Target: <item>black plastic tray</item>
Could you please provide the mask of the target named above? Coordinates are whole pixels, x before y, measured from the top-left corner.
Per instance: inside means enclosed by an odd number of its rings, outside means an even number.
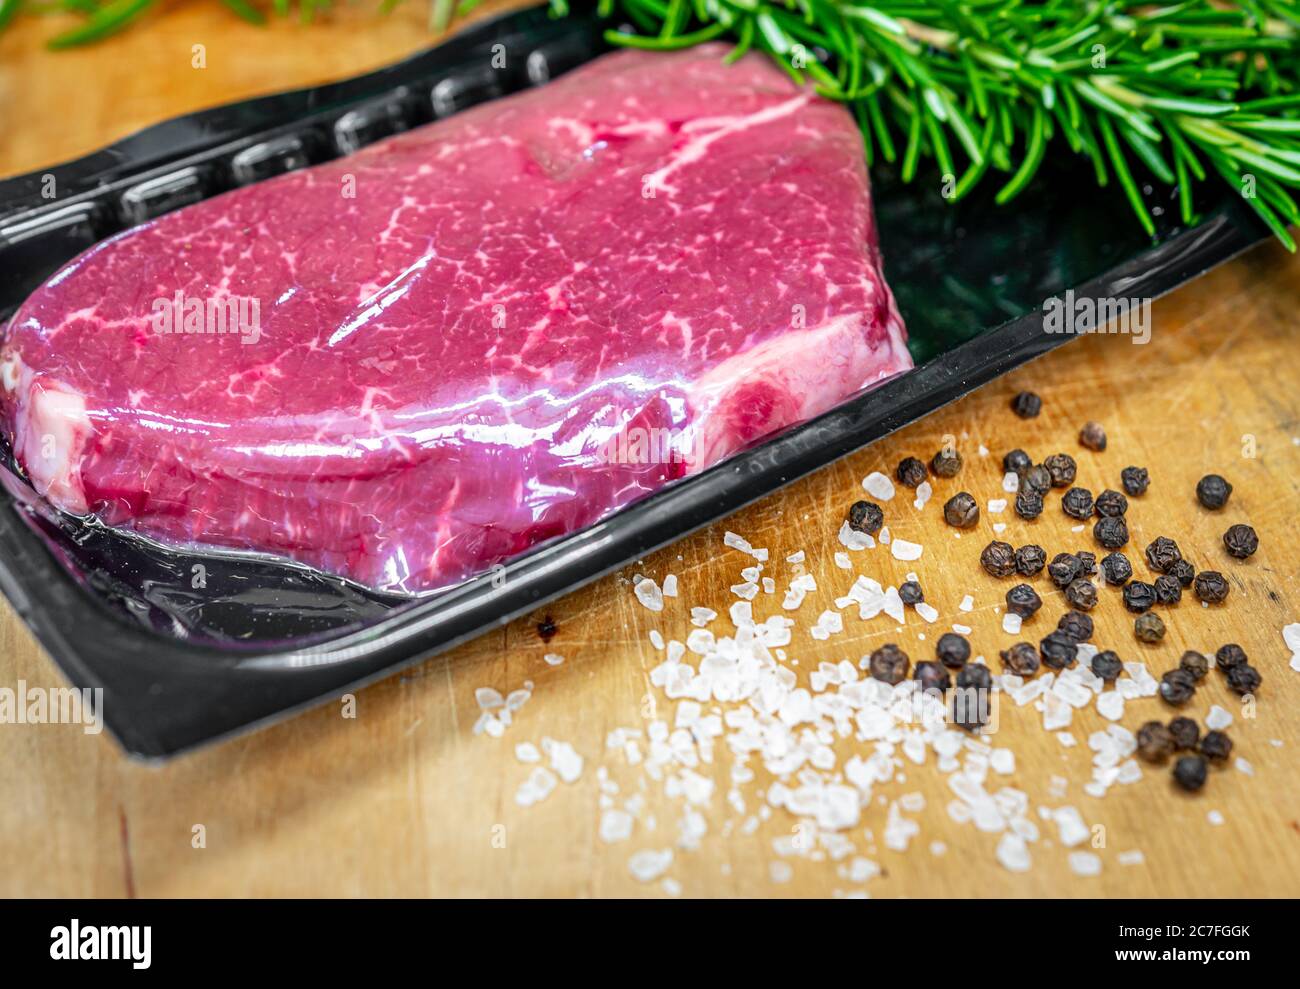
[[[544,544],[495,572],[425,599],[385,596],[303,567],[240,554],[182,554],[31,506],[23,481],[5,472],[0,505],[0,588],[75,686],[102,688],[104,725],[132,756],[158,759],[266,722],[392,673],[526,612],[756,500],[925,414],[1072,337],[1043,331],[1040,303],[1072,287],[1079,298],[1155,298],[1265,237],[1267,233],[1235,196],[1197,203],[1206,219],[1190,231],[1174,226],[1175,203],[1167,191],[1146,193],[1161,232],[1157,246],[1142,237],[1121,195],[1095,189],[1090,172],[1069,162],[1045,172],[1012,207],[994,207],[990,189],[955,208],[941,200],[939,178],[901,185],[886,168],[872,173],[886,272],[908,326],[917,369],[699,475],[689,477],[581,532]],[[484,23],[421,55],[357,79],[202,111],[158,125],[75,162],[0,182],[0,319],[7,319],[31,291],[75,254],[122,229],[227,189],[350,152],[375,139],[547,80],[604,52],[600,23],[588,8],[561,20],[537,7]],[[190,586],[194,562],[205,565],[206,587]]]

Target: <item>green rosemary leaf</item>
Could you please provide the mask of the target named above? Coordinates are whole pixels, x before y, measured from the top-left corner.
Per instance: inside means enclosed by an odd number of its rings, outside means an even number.
[[[10,23],[22,4],[23,0],[0,0],[0,32]]]
[[[156,0],[112,0],[101,7],[82,24],[54,37],[47,44],[50,49],[63,49],[95,41],[121,30],[152,6]]]
[[[245,0],[222,0],[223,4],[243,20],[256,25],[266,24],[266,18],[264,14]]]
[[[1047,139],[1046,131],[1047,119],[1045,111],[1035,106],[1029,133],[1026,153],[1020,167],[1012,177],[996,194],[995,200],[1000,206],[1014,198],[1029,183],[1042,161]]]
[[[1107,116],[1101,114],[1098,118],[1098,125],[1112,167],[1139,221],[1148,235],[1155,238],[1155,227],[1129,170],[1122,151],[1117,142],[1112,124]]]

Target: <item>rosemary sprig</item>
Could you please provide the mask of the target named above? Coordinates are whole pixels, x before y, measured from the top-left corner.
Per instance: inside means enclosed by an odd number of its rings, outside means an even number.
[[[1099,185],[1116,181],[1148,235],[1156,232],[1134,172],[1139,163],[1159,183],[1177,187],[1182,222],[1195,222],[1192,186],[1215,175],[1232,186],[1292,252],[1296,244],[1286,226],[1300,222],[1295,196],[1300,187],[1300,0],[1185,0],[1160,7],[1125,0],[743,0],[599,0],[600,14],[625,18],[629,26],[605,32],[610,43],[647,49],[677,49],[725,34],[736,40],[733,56],[752,48],[768,53],[797,82],[850,106],[860,123],[867,158],[898,162],[903,179],[914,179],[922,156],[937,162],[948,199],[959,200],[993,173],[1000,173],[997,202],[1009,202],[1029,184],[1052,149],[1061,145],[1090,159]],[[568,0],[550,0],[555,15],[568,14]]]

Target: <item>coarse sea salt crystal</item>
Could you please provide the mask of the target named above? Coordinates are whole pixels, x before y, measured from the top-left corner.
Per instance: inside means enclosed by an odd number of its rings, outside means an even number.
[[[922,509],[932,495],[932,487],[928,481],[924,481],[916,488],[916,496],[913,503],[916,509]]]
[[[1058,828],[1060,841],[1067,847],[1074,847],[1088,839],[1090,832],[1080,812],[1075,807],[1068,805],[1057,809],[1052,813]]]
[[[667,597],[676,597],[678,594],[678,577],[674,574],[668,574],[664,579],[662,590],[663,595]]]
[[[1216,809],[1212,809],[1207,814],[1207,820],[1211,825],[1218,826],[1224,824],[1225,819],[1222,813]]]
[[[1122,851],[1117,856],[1117,860],[1121,865],[1128,866],[1136,866],[1144,864],[1145,860],[1145,856],[1143,852],[1138,849]]]
[[[1237,770],[1248,776],[1254,776],[1254,769],[1251,763],[1244,758],[1239,756],[1236,760],[1234,764]]]
[[[1090,852],[1074,852],[1069,855],[1068,859],[1071,870],[1077,875],[1087,877],[1099,875],[1102,869],[1102,862],[1099,856]]]
[[[1096,705],[1098,712],[1104,717],[1112,721],[1118,721],[1123,717],[1124,709],[1124,696],[1117,691],[1108,691],[1098,696]]]
[[[1010,635],[1017,635],[1021,630],[1022,624],[1022,620],[1021,616],[1012,612],[1008,612],[1003,615],[1002,626],[1004,632]]]
[[[1032,865],[1027,843],[1023,838],[1011,831],[1007,831],[1002,836],[998,843],[995,854],[998,862],[1010,871],[1019,873],[1029,871]]]
[[[515,754],[518,761],[522,763],[536,763],[540,762],[541,756],[536,746],[528,742],[517,743],[515,750]]]
[[[724,532],[724,544],[727,546],[748,554],[752,553],[753,549],[749,541],[730,531]]]
[[[854,530],[845,520],[838,533],[838,541],[849,550],[858,551],[874,548],[875,542],[869,534]],[[884,535],[886,530],[882,530],[881,541],[885,542]]]
[[[634,821],[633,816],[625,810],[610,808],[603,812],[600,820],[598,833],[601,840],[609,845],[630,839],[633,831]]]
[[[664,606],[662,591],[654,580],[649,578],[643,578],[634,585],[634,593],[641,604],[649,610],[655,612],[661,612]]]
[[[998,522],[993,524],[992,528],[993,532],[1000,534],[1005,531],[1007,527],[1006,523]]]
[[[662,850],[647,849],[640,851],[631,856],[628,863],[630,872],[634,878],[644,883],[652,882],[660,877],[671,866],[673,859],[673,851],[670,847]]]
[[[773,861],[769,867],[769,875],[772,882],[777,883],[788,883],[793,877],[793,868],[789,863],[782,861]]]
[[[927,602],[923,601],[914,606],[914,610],[928,623],[932,623],[936,621],[938,617],[938,611],[931,605]]]
[[[793,564],[802,564],[806,558],[806,553],[803,549],[786,557],[786,562]]]
[[[545,799],[556,788],[557,782],[556,776],[549,770],[543,767],[536,767],[515,793],[516,804],[525,807],[531,806]]]
[[[877,471],[871,473],[862,481],[862,485],[866,492],[876,498],[883,501],[891,500],[895,494],[895,487],[893,481],[886,475]]]
[[[882,545],[888,545],[893,537],[889,526],[883,526],[879,533],[879,540]]]
[[[881,610],[901,625],[905,620],[904,605],[897,589],[891,585],[885,592],[881,605]]]
[[[963,624],[955,623],[952,626],[953,631],[963,635],[970,635],[972,628]]]
[[[1005,511],[1008,503],[1006,499],[989,499],[987,503],[987,509],[990,514],[999,514]]]
[[[891,541],[891,553],[894,558],[903,561],[913,561],[922,557],[923,549],[922,545],[899,538]]]
[[[848,570],[852,568],[852,564],[848,554],[842,551],[838,551],[834,553],[834,562],[837,567],[841,569]]]
[[[544,738],[542,742],[542,750],[549,755],[551,767],[565,783],[574,783],[581,775],[584,764],[583,758],[570,743]]]
[[[1009,775],[1015,772],[1015,754],[1009,749],[1001,748],[994,750],[990,758],[990,764],[994,771],[1002,775]]]
[[[493,688],[489,687],[481,687],[476,689],[475,694],[476,702],[481,710],[491,710],[503,706],[505,702],[500,692]]]
[[[1004,474],[1002,482],[1002,487],[1005,492],[1014,494],[1019,491],[1019,476],[1013,472],[1008,471]]]
[[[1294,653],[1300,653],[1300,622],[1289,624],[1282,629],[1282,636],[1287,647]]]
[[[959,610],[963,612],[969,612],[973,610],[974,602],[972,595],[966,594],[958,606]]]
[[[1233,723],[1234,719],[1232,714],[1220,706],[1216,704],[1211,707],[1206,719],[1206,723],[1207,727],[1213,730],[1222,730],[1227,728]]]
[[[699,627],[703,627],[717,618],[717,612],[711,609],[697,606],[691,608],[691,622]]]

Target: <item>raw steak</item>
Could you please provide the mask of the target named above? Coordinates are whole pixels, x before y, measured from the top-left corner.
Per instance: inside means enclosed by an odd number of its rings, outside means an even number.
[[[126,232],[80,255],[32,296],[12,319],[0,358],[0,412],[19,461],[37,492],[59,508],[176,545],[239,548],[281,555],[377,587],[420,592],[452,584],[545,540],[586,526],[618,508],[909,367],[903,326],[883,280],[859,133],[846,109],[802,91],[759,55],[725,67],[722,48],[709,46],[674,54],[627,52],[606,56],[548,85],[389,139],[346,158],[212,198]]]

